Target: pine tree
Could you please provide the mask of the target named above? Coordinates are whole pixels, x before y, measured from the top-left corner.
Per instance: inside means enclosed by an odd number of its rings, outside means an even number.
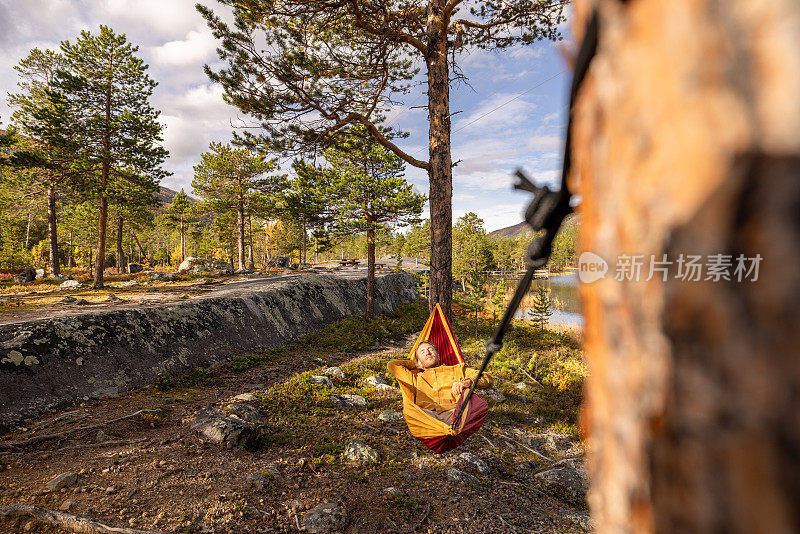
[[[173,198],[167,208],[163,218],[168,225],[178,230],[180,238],[180,246],[181,262],[186,258],[186,247],[185,242],[186,232],[194,225],[195,209],[187,194],[181,189]]]
[[[80,159],[80,153],[74,118],[76,113],[68,100],[54,92],[54,83],[58,72],[69,67],[65,57],[53,51],[34,48],[15,68],[19,76],[19,93],[9,94],[9,103],[15,110],[12,116],[13,124],[17,125],[22,136],[10,161],[11,165],[19,171],[18,176],[25,181],[26,194],[37,197],[47,196],[47,210],[50,276],[58,276],[60,272],[58,249],[57,214],[57,201],[76,177],[87,172],[86,163]]]
[[[281,175],[263,176],[277,169],[276,160],[267,160],[264,156],[245,148],[237,148],[219,143],[211,143],[209,151],[201,154],[201,162],[194,167],[195,176],[192,182],[194,192],[205,199],[209,207],[216,213],[231,213],[236,215],[236,235],[239,270],[245,270],[245,230],[248,218],[255,213],[277,211],[277,193],[285,189],[285,177]]]
[[[284,216],[296,222],[299,227],[301,236],[300,263],[306,262],[308,230],[315,239],[315,254],[319,249],[319,241],[328,242],[325,227],[332,219],[328,205],[327,191],[328,185],[328,174],[313,164],[300,159],[294,159],[292,166],[294,173],[284,194],[284,204],[283,208]]]
[[[542,39],[560,39],[557,27],[564,19],[562,11],[568,0],[541,1],[523,0],[486,0],[470,4],[468,16],[459,16],[462,0],[423,0],[415,2],[392,0],[355,1],[347,0],[287,0],[280,2],[261,0],[218,0],[220,4],[233,8],[234,26],[228,25],[208,7],[197,7],[221,42],[218,52],[228,66],[217,73],[206,67],[209,77],[224,86],[226,100],[257,120],[264,131],[261,140],[273,148],[303,150],[336,138],[334,134],[350,124],[361,124],[379,143],[409,164],[427,171],[429,178],[432,243],[430,307],[438,302],[450,316],[452,292],[452,175],[449,84],[464,77],[455,62],[459,56],[476,48],[502,49],[516,45],[528,45]],[[394,95],[410,91],[417,64],[426,65],[429,124],[429,159],[421,161],[401,148],[378,126]]]
[[[136,56],[138,48],[127,41],[125,34],[118,35],[109,27],[101,26],[98,36],[84,30],[74,44],[67,41],[62,42],[61,51],[68,63],[69,71],[58,71],[54,81],[54,87],[60,97],[68,101],[72,109],[77,110],[74,120],[82,155],[92,164],[95,170],[91,178],[82,182],[85,191],[98,200],[97,248],[93,288],[102,288],[105,263],[109,198],[123,198],[128,190],[154,189],[162,177],[168,174],[160,167],[169,153],[160,145],[162,126],[158,121],[159,112],[153,109],[148,101],[156,84],[146,72],[149,67]]]
[[[533,316],[534,323],[542,330],[546,327],[553,312],[551,308],[552,304],[552,300],[546,287],[542,284],[537,284],[536,293],[533,300],[533,305],[531,309]]]
[[[334,175],[329,197],[332,203],[331,208],[336,217],[333,224],[338,234],[366,232],[368,267],[366,316],[372,318],[374,314],[375,255],[375,234],[388,224],[403,225],[417,222],[425,202],[425,196],[413,192],[412,186],[403,177],[404,163],[394,154],[367,135],[363,127],[356,127],[349,130],[337,148],[328,150],[324,155],[331,164],[331,171]]]

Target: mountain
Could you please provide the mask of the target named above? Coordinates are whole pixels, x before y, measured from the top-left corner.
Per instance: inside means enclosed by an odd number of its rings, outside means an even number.
[[[160,205],[155,208],[155,212],[159,215],[164,213],[174,197],[178,194],[178,192],[169,188],[160,185],[159,191],[155,193],[155,197],[160,201]],[[188,196],[190,203],[194,204],[199,201],[195,198]]]
[[[501,238],[506,238],[513,239],[521,235],[530,235],[531,231],[530,228],[526,222],[522,222],[515,225],[496,230],[489,233],[490,236]],[[562,224],[562,231],[565,227],[572,226],[577,226],[581,223],[577,214],[572,213],[567,216]]]

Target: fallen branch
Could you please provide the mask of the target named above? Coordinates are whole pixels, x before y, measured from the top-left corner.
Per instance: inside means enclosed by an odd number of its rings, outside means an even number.
[[[88,519],[31,505],[20,504],[0,507],[0,517],[15,516],[31,516],[45,523],[73,532],[81,534],[167,534],[162,531],[148,531],[118,527],[113,527]]]
[[[426,503],[426,508],[421,518],[412,529],[405,532],[404,534],[410,534],[416,532],[422,525],[428,517],[430,513],[430,503]]]
[[[526,445],[520,441],[498,430],[498,433],[507,438],[513,441],[522,447],[545,460],[550,462],[554,461],[554,460],[531,448]]]
[[[72,433],[99,428],[110,424],[116,422],[132,418],[143,414],[154,413],[160,413],[161,409],[152,409],[148,410],[141,410],[131,414],[103,422],[76,428],[57,433],[35,436],[26,440],[11,442],[0,442],[0,449],[13,449],[27,446],[51,439],[60,438]]]
[[[543,387],[541,383],[532,376],[525,370],[521,367],[517,366],[514,366],[515,368],[527,377],[532,381],[539,387]]]
[[[81,412],[81,410],[77,410],[64,413],[47,421],[43,422],[36,426],[31,429],[33,431],[38,431],[70,417]]]
[[[139,439],[105,441],[92,443],[69,446],[57,449],[57,452],[69,450],[110,447],[139,443],[149,440],[151,438],[137,438]]]
[[[497,449],[497,446],[487,438],[481,434],[480,435],[493,449]]]

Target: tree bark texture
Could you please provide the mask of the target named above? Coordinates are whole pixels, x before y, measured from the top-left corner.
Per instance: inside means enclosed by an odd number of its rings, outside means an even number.
[[[800,303],[800,127],[800,4],[792,1],[644,0],[626,3],[599,0],[600,26],[598,50],[580,91],[574,113],[572,190],[582,196],[580,249],[600,255],[610,266],[605,278],[580,286],[586,323],[585,348],[588,370],[583,426],[588,438],[588,468],[593,481],[588,498],[598,533],[659,532],[800,533],[800,362],[797,338]],[[757,279],[713,281],[704,267],[699,281],[680,280],[677,263],[681,255],[701,255],[704,266],[714,254],[750,257],[762,256]],[[644,265],[639,281],[615,281],[621,255],[643,255]],[[665,281],[659,273],[647,282],[651,254],[659,260],[672,261]],[[593,2],[582,0],[576,4],[578,37]]]
[[[245,267],[245,232],[244,225],[245,227],[244,214],[244,204],[242,200],[239,200],[237,204],[237,241],[238,263],[238,268],[242,271]]]
[[[375,274],[375,231],[372,227],[367,230],[367,253],[368,265],[367,288],[366,311],[366,317],[371,319],[374,315]]]
[[[56,196],[54,186],[48,187],[48,226],[49,250],[50,276],[55,277],[60,275],[60,267],[58,255],[57,221],[56,216]]]
[[[118,216],[116,234],[116,253],[117,273],[123,273],[127,272],[125,259],[125,255],[123,247],[123,233],[124,219],[122,216]]]
[[[93,288],[98,289],[103,287],[103,273],[105,269],[106,238],[108,206],[106,195],[103,193],[100,197],[98,224],[98,235],[97,248],[93,278]],[[104,168],[107,166],[104,163]]]
[[[429,305],[430,309],[438,302],[447,316],[451,319],[452,299],[452,170],[450,149],[449,72],[447,58],[447,44],[444,15],[445,2],[442,0],[428,1],[427,16],[427,40],[428,54],[426,58],[428,82],[429,136],[429,165],[431,233],[430,286]]]

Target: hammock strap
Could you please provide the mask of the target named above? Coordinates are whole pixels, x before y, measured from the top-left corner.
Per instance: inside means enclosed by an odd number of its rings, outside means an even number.
[[[478,382],[492,358],[502,347],[502,341],[524,296],[528,291],[536,270],[546,265],[552,251],[552,243],[565,217],[573,211],[570,202],[572,197],[567,184],[567,178],[571,165],[571,151],[572,113],[578,91],[597,49],[599,22],[599,15],[596,6],[586,28],[585,34],[577,56],[570,94],[569,116],[561,178],[561,187],[559,191],[550,191],[547,186],[539,187],[532,183],[520,169],[515,172],[519,180],[513,188],[531,192],[535,195],[525,212],[525,220],[535,232],[545,230],[544,235],[534,239],[528,247],[526,262],[528,267],[504,313],[502,318],[493,335],[485,345],[486,352],[478,372],[451,423],[453,429],[458,428],[464,411],[472,396]]]

